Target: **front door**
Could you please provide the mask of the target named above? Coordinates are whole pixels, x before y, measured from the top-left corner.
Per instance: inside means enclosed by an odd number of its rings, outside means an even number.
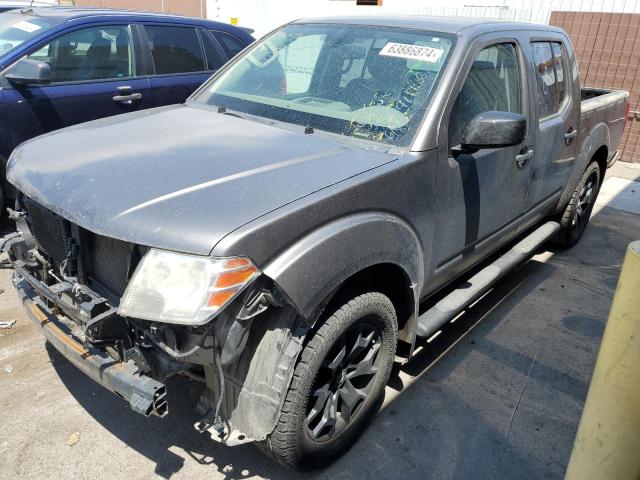
[[[458,148],[467,125],[478,114],[489,111],[526,113],[523,91],[524,72],[518,42],[505,40],[482,47],[467,60],[465,77],[457,97],[452,97],[452,107],[446,108],[439,142],[444,148],[439,151],[437,171],[437,216],[434,243],[434,287],[446,282],[513,237],[517,223],[524,210],[529,178],[529,159],[532,154],[528,136],[521,145],[499,148],[478,150],[474,152],[462,151]]]
[[[43,61],[50,65],[52,77],[50,83],[43,85],[11,85],[5,90],[4,107],[6,113],[0,121],[3,130],[10,132],[11,148],[32,137],[64,127],[104,117],[146,108],[148,100],[148,79],[136,75],[135,51],[130,27],[126,25],[110,25],[89,27],[66,33],[29,54],[27,58]]]

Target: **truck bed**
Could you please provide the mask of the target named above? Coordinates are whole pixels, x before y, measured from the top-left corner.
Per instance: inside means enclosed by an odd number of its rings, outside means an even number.
[[[581,87],[581,111],[584,112],[602,107],[609,106],[622,100],[626,107],[626,101],[629,96],[628,92],[623,90],[613,90],[590,87]]]
[[[589,140],[598,125],[604,123],[608,131],[607,140],[607,159],[610,166],[617,157],[616,153],[622,137],[629,98],[629,92],[621,90],[612,90],[589,87],[582,87],[581,92],[580,138]]]

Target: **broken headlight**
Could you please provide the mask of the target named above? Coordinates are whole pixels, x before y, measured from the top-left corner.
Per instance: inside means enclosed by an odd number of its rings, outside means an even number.
[[[123,316],[168,323],[188,325],[201,325],[209,321],[237,295],[258,276],[259,271],[250,260],[242,257],[218,258],[189,255],[154,249],[150,249],[145,255],[136,269],[120,302],[118,313]]]

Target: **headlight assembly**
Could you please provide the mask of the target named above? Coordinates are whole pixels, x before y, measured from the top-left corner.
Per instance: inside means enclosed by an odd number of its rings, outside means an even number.
[[[204,257],[177,253],[154,249],[150,249],[145,255],[136,269],[121,300],[118,310],[119,315],[154,321],[195,326],[206,323],[259,275],[259,271],[250,260],[242,257],[224,258]]]

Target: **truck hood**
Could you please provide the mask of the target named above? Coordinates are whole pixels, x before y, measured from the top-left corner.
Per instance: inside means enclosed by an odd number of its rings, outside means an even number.
[[[8,166],[7,177],[19,190],[39,203],[82,227],[99,234],[139,244],[188,253],[208,255],[217,242],[232,231],[264,214],[328,186],[393,160],[396,156],[367,149],[349,147],[324,136],[309,135],[227,115],[202,107],[172,106],[108,118],[68,128],[24,143],[14,151]]]

